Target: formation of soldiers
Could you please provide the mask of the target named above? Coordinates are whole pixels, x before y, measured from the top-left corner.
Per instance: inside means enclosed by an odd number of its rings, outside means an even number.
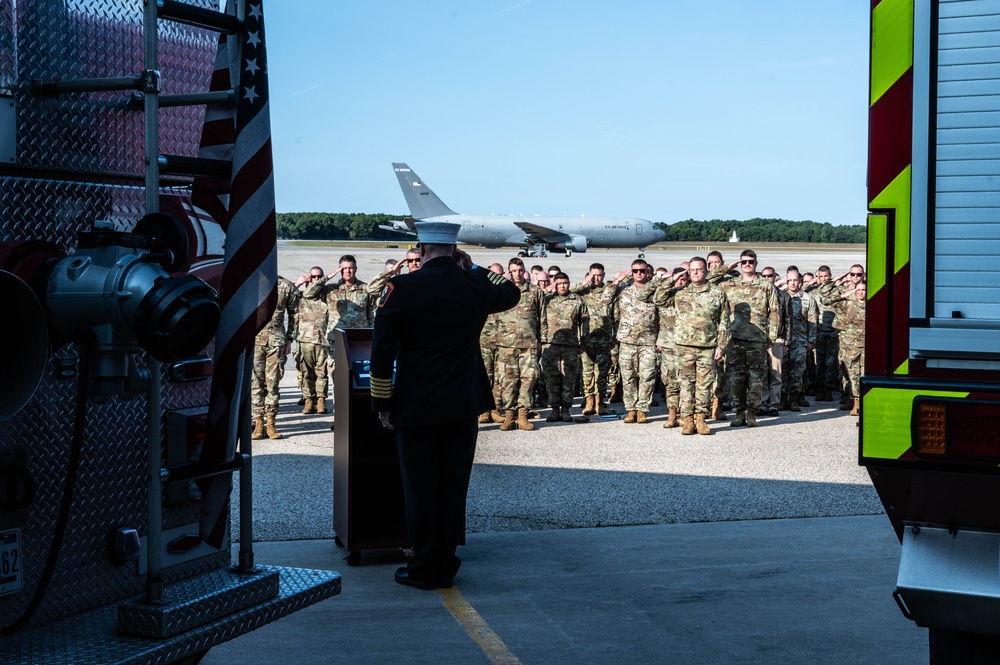
[[[864,363],[865,272],[860,264],[835,279],[827,265],[810,274],[790,265],[781,277],[773,267],[759,268],[756,253],[747,249],[729,266],[717,250],[671,269],[656,268],[640,258],[607,281],[604,265],[595,262],[576,285],[558,266],[527,268],[518,257],[489,268],[510,278],[522,293],[516,307],[490,317],[481,335],[482,358],[493,386],[497,408],[480,416],[480,423],[499,422],[501,431],[534,429],[535,405],[552,407],[547,422],[587,422],[590,416],[618,417],[608,402],[622,402],[625,423],[646,423],[659,384],[668,410],[664,428],[681,428],[681,434],[712,434],[707,421],[728,421],[727,409],[736,412],[729,425],[755,427],[759,416],[777,416],[781,410],[799,411],[810,394],[821,403],[840,391],[842,408],[859,415],[859,380]],[[327,274],[318,265],[294,282],[278,277],[278,304],[271,322],[257,337],[253,389],[253,438],[282,438],[275,425],[279,384],[292,340],[304,414],[329,413],[327,400],[334,369],[334,328],[372,328],[377,299],[388,280],[403,269],[420,269],[419,250],[410,250],[403,261],[387,261],[385,270],[369,283],[357,279],[357,262],[352,255],[341,256],[337,270]],[[576,394],[584,396],[580,415],[570,414]]]

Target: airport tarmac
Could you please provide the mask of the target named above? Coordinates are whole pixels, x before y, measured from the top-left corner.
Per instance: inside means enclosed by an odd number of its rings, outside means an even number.
[[[247,663],[563,663],[898,663],[927,662],[926,632],[903,618],[891,597],[900,548],[864,469],[857,465],[857,420],[830,402],[760,420],[758,429],[731,429],[727,423],[711,423],[715,436],[687,436],[662,428],[664,406],[655,407],[647,426],[599,419],[583,424],[537,422],[536,432],[500,432],[497,425],[481,426],[468,503],[468,543],[459,553],[465,562],[453,589],[426,592],[395,585],[391,574],[404,560],[396,550],[364,551],[361,566],[348,566],[333,539],[333,415],[300,415],[292,367],[284,376],[278,425],[286,438],[254,442],[255,538],[258,563],[340,570],[344,580],[342,594],[212,650],[202,664]],[[330,268],[344,248],[281,249],[280,265]],[[773,262],[834,263],[831,255],[799,253],[793,257],[775,252]],[[607,261],[588,251],[579,265],[582,272],[592,260],[625,265],[635,254],[620,252]],[[361,265],[385,261],[369,248],[353,250]],[[847,252],[839,260],[843,271],[863,257]]]
[[[663,243],[646,248],[645,258],[656,267],[672,268],[694,256],[704,256],[711,250],[720,251],[727,262],[736,261],[743,249],[752,249],[758,253],[759,267],[772,266],[782,276],[789,265],[797,265],[802,272],[814,272],[819,265],[828,265],[835,277],[847,272],[853,263],[865,265],[865,249],[858,245],[807,245],[728,243],[703,244],[687,243]],[[414,244],[405,240],[374,246],[369,243],[354,245],[302,244],[286,240],[278,241],[278,269],[280,274],[294,282],[301,275],[307,274],[311,266],[318,265],[328,273],[337,269],[339,257],[345,254],[354,255],[358,263],[358,279],[369,281],[380,273],[387,259],[403,260],[407,248]],[[638,257],[638,250],[614,250],[592,249],[584,253],[574,253],[570,258],[559,252],[550,253],[547,257],[531,257],[524,259],[527,268],[537,263],[547,268],[557,264],[574,283],[583,277],[593,262],[603,263],[609,278],[617,271],[629,269],[632,260]],[[497,261],[506,267],[508,259],[517,255],[517,248],[492,249],[463,246],[476,263],[485,266]]]

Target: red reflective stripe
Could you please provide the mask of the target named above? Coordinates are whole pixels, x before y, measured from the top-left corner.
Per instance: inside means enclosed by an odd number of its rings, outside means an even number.
[[[912,162],[913,73],[909,68],[870,109],[869,142],[868,199],[872,201]]]

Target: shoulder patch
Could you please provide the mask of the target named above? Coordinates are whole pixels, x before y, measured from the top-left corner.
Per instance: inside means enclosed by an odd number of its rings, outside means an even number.
[[[492,271],[487,270],[487,279],[495,285],[499,285],[504,283],[508,281],[503,275],[495,273]]]
[[[393,291],[394,287],[391,282],[386,284],[382,291],[377,304],[377,308],[382,308],[386,303],[390,296]]]

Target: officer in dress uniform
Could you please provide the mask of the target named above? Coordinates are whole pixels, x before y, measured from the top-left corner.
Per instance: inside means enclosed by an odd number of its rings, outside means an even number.
[[[492,389],[484,367],[479,344],[481,330],[489,314],[506,310],[519,303],[520,290],[504,277],[472,264],[470,256],[456,247],[460,224],[447,222],[421,222],[416,224],[422,261],[421,270],[391,278],[379,298],[371,352],[371,402],[384,427],[395,430],[403,484],[407,529],[415,553],[407,566],[397,569],[394,579],[401,584],[427,590],[450,587],[461,562],[454,552],[464,540],[467,494],[478,431],[477,416],[495,408]]]

